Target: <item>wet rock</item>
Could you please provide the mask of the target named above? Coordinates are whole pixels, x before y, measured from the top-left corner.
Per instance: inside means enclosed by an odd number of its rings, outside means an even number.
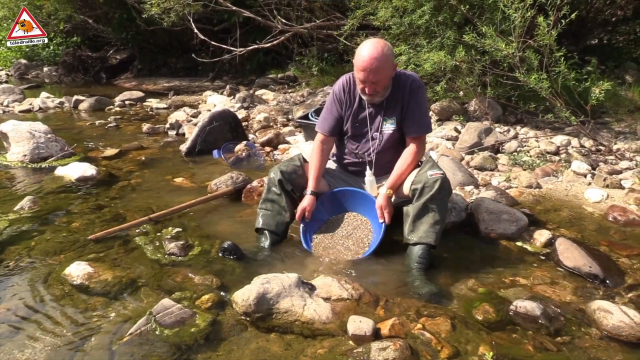
[[[81,104],[87,100],[87,98],[83,96],[77,95],[75,95],[71,100],[70,106],[74,109],[78,109]]]
[[[299,275],[291,273],[276,273],[262,275],[253,279],[251,283],[234,293],[231,298],[233,308],[244,317],[253,323],[256,327],[278,332],[304,334],[308,336],[317,335],[342,335],[344,331],[343,325],[358,306],[363,307],[362,299],[354,301],[333,301],[323,299],[319,294],[336,290],[322,288],[328,281],[318,282],[306,282]]]
[[[252,182],[251,178],[250,178],[245,174],[241,172],[237,171],[232,171],[212,181],[208,186],[208,192],[213,193],[229,188],[238,188],[246,186]]]
[[[482,197],[489,198],[493,200],[498,201],[510,207],[516,206],[520,204],[518,201],[505,190],[493,185],[487,185],[483,191],[477,197]]]
[[[214,149],[220,149],[226,142],[240,142],[249,140],[240,120],[234,112],[228,109],[212,111],[203,122],[202,120],[195,128],[194,132],[180,148],[183,156],[195,156],[205,154],[210,155]]]
[[[467,209],[468,203],[466,199],[461,195],[454,192],[449,199],[448,206],[448,210],[446,223],[447,227],[454,226],[461,223],[466,219],[468,214]]]
[[[142,144],[135,142],[134,143],[126,144],[121,147],[121,150],[124,151],[135,151],[144,149],[144,147]]]
[[[531,242],[534,246],[541,248],[545,247],[552,241],[554,237],[553,234],[548,230],[542,229],[540,230],[536,230],[533,234]]]
[[[355,345],[359,346],[373,341],[376,333],[376,325],[374,321],[368,318],[361,316],[353,315],[349,317],[347,324],[347,332],[350,339]]]
[[[218,251],[218,255],[222,257],[228,258],[234,260],[243,260],[246,256],[242,249],[238,245],[231,241],[225,241],[220,247]]]
[[[601,244],[608,247],[615,252],[623,256],[635,256],[640,255],[640,246],[630,245],[632,244],[623,243],[611,240],[601,240],[600,243]]]
[[[208,310],[213,308],[218,304],[224,301],[223,297],[219,294],[215,293],[211,293],[203,296],[195,302],[196,305],[205,310]]]
[[[372,295],[366,291],[363,287],[349,279],[344,277],[321,275],[311,281],[311,282],[315,287],[315,294],[325,301],[362,301],[367,302],[371,300]]]
[[[34,196],[27,196],[12,210],[17,211],[30,211],[35,210],[40,207],[40,203],[39,199]]]
[[[117,158],[120,154],[121,156],[122,152],[121,149],[107,149],[105,150],[93,151],[88,154],[89,156],[98,157],[96,158],[110,159]]]
[[[443,338],[447,338],[451,335],[453,331],[453,327],[452,323],[450,319],[445,317],[429,318],[420,318],[419,323],[429,332],[434,333],[438,335]]]
[[[489,125],[481,123],[468,123],[461,133],[455,147],[455,149],[461,152],[466,152],[470,150],[483,151],[489,150],[488,146],[493,145],[496,141],[500,140],[499,134]]]
[[[348,359],[353,360],[413,360],[414,358],[409,344],[404,339],[384,339],[367,344],[348,352],[347,355]]]
[[[597,186],[602,188],[611,189],[623,189],[620,179],[600,173],[596,173],[595,178],[594,176],[593,183]]]
[[[541,332],[544,334],[551,335],[562,329],[565,323],[564,317],[562,315],[560,310],[548,303],[540,300],[520,299],[513,302],[509,309],[509,314],[514,322],[524,329],[532,331]]]
[[[470,166],[474,169],[481,171],[493,171],[497,169],[497,164],[494,158],[488,154],[484,153],[486,154],[481,154],[477,156],[471,161]]]
[[[23,90],[18,87],[9,84],[0,85],[0,104],[3,104],[6,100],[10,100],[14,102],[23,102],[26,98]]]
[[[608,336],[624,341],[636,343],[640,343],[640,314],[636,311],[628,307],[601,300],[597,300],[587,304],[586,311],[588,316],[594,325],[598,329]]]
[[[49,127],[40,122],[9,120],[0,125],[0,138],[8,151],[6,157],[6,161],[16,161],[34,163],[40,163],[67,152],[71,149],[64,140],[54,135]],[[72,151],[70,155],[76,155]]]
[[[264,177],[256,180],[251,183],[243,190],[242,195],[242,202],[246,204],[253,205],[257,205],[261,199],[268,177]]]
[[[177,329],[194,320],[197,316],[196,312],[186,308],[181,305],[176,303],[170,299],[165,298],[152,308],[150,313],[137,322],[126,334],[126,338],[137,335],[138,333],[150,330],[155,325],[159,326],[166,329]]]
[[[513,175],[519,187],[529,189],[533,189],[542,188],[536,177],[534,173],[530,171],[523,171],[513,174]]]
[[[591,166],[581,161],[575,160],[574,160],[571,165],[570,170],[574,173],[581,176],[586,176],[590,174],[592,170]]]
[[[143,124],[142,125],[142,132],[147,135],[150,135],[161,134],[165,133],[165,125],[153,125],[145,123]]]
[[[475,188],[479,187],[478,179],[467,169],[462,164],[462,163],[448,156],[438,156],[437,163],[445,173],[451,184],[452,188],[472,186]]]
[[[640,213],[634,211],[626,207],[617,204],[613,204],[606,209],[604,216],[607,220],[618,225],[633,227],[640,227]]]
[[[431,359],[435,358],[444,359],[450,359],[457,358],[459,354],[458,349],[444,340],[439,338],[437,335],[428,331],[417,330],[413,332],[423,341],[431,347],[426,351],[422,351],[422,354]],[[435,353],[432,351],[435,350]]]
[[[135,279],[129,278],[127,271],[120,269],[110,269],[105,265],[92,262],[76,261],[70,265],[63,271],[62,275],[68,282],[79,290],[88,294],[102,296],[110,298],[116,298],[124,292],[135,285]]]
[[[98,168],[91,164],[83,162],[74,162],[65,166],[57,167],[54,173],[56,175],[61,176],[76,182],[95,180],[99,175]]]
[[[626,189],[624,196],[623,201],[628,204],[638,206],[640,206],[640,189],[636,189],[632,188],[627,190]]]
[[[482,236],[494,239],[516,239],[520,237],[527,228],[529,223],[527,218],[521,211],[512,208],[500,202],[487,198],[481,197],[470,203],[470,210],[473,214],[477,225]]]
[[[111,99],[99,96],[89,98],[84,101],[78,106],[78,110],[83,111],[104,111],[107,107],[115,105]]]
[[[379,323],[376,326],[382,338],[406,338],[408,333],[411,331],[411,325],[405,318],[401,317],[395,317]]]
[[[503,112],[499,104],[491,99],[481,97],[474,99],[468,104],[466,106],[468,113],[472,121],[481,121],[490,120],[491,122],[495,122],[502,116]]]
[[[166,255],[171,256],[180,257],[184,257],[188,256],[190,251],[194,246],[187,240],[177,240],[170,238],[165,238],[163,241],[163,247],[164,245]]]
[[[274,129],[266,129],[257,132],[256,135],[259,138],[255,141],[258,145],[264,148],[270,147],[272,148],[276,148],[280,145],[287,141],[281,131]]]
[[[612,288],[618,287],[624,284],[625,280],[625,275],[623,271],[616,262],[604,253],[583,243],[563,237],[560,237],[556,240],[554,249],[551,258],[555,263],[572,272],[582,276],[588,280],[599,283]]]

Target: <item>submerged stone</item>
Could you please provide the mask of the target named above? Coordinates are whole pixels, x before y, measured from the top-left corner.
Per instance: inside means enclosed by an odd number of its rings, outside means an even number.
[[[166,264],[175,261],[185,261],[190,259],[201,252],[202,248],[198,242],[192,242],[180,239],[183,229],[170,227],[161,231],[159,234],[154,234],[150,226],[143,226],[139,229],[146,232],[149,235],[136,236],[133,241],[140,245],[147,256],[152,259],[157,260],[161,263]]]
[[[72,285],[81,291],[93,295],[97,295],[112,298],[116,298],[135,285],[136,280],[129,277],[129,273],[125,270],[121,269],[109,269],[106,265],[93,262],[76,261],[63,271],[62,276]]]
[[[509,319],[508,314],[508,310],[511,304],[507,299],[501,296],[494,291],[482,288],[481,288],[475,296],[469,299],[464,302],[464,310],[466,315],[474,319],[489,330],[496,331],[504,328],[508,323]]]
[[[588,304],[586,308],[587,314],[596,328],[603,332],[604,334],[620,340],[629,342],[640,343],[640,314],[636,311],[628,307],[619,305],[607,301],[597,300]]]
[[[640,227],[640,214],[626,207],[617,204],[613,204],[606,209],[604,216],[607,220],[618,225],[626,226],[631,227]]]
[[[513,302],[509,309],[509,313],[513,321],[526,330],[537,331],[541,331],[547,334],[553,334],[564,326],[565,321],[559,309],[545,302],[538,300],[519,299]]]
[[[353,350],[349,351],[347,355],[349,360],[380,360],[384,359],[397,360],[410,360],[414,358],[409,344],[404,339],[386,339],[373,342],[360,347]]]
[[[621,286],[625,283],[625,273],[614,260],[604,253],[583,243],[562,237],[560,237],[556,240],[554,250],[551,257],[555,263],[568,270],[582,276],[587,279],[613,288]]]
[[[241,172],[237,171],[232,171],[219,177],[214,180],[209,184],[207,189],[209,193],[213,193],[229,188],[236,188],[246,186],[252,182],[252,179],[245,174]]]

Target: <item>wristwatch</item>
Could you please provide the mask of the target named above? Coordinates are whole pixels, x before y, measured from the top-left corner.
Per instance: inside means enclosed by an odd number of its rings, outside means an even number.
[[[319,195],[319,193],[315,191],[312,190],[308,190],[308,189],[303,192],[304,195],[309,195],[313,196],[317,198]]]
[[[380,190],[384,190],[381,192],[383,192],[388,196],[391,198],[393,198],[394,194],[394,191],[385,187],[384,187]]]

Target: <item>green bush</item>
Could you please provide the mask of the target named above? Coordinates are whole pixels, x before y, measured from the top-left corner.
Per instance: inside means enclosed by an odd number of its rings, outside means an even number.
[[[351,19],[350,29],[369,21],[381,29],[380,35],[394,45],[400,67],[416,72],[427,82],[429,96],[434,100],[454,98],[466,101],[480,95],[488,95],[516,108],[536,111],[557,119],[574,121],[581,117],[590,116],[594,106],[603,101],[613,84],[600,76],[597,64],[593,61],[586,67],[558,43],[559,35],[575,17],[566,2],[550,0],[489,0],[485,1],[463,0],[411,0],[371,1],[359,0],[354,2],[355,12]]]

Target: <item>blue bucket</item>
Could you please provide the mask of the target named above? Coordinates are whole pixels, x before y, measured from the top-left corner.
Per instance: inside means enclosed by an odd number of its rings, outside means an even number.
[[[349,187],[345,187],[336,189],[321,195],[316,202],[316,206],[309,221],[303,220],[300,228],[302,243],[307,250],[312,252],[313,235],[332,217],[349,212],[354,212],[364,216],[370,221],[373,232],[373,238],[369,248],[362,257],[366,257],[372,254],[382,240],[386,227],[386,223],[380,223],[375,206],[376,200],[373,196],[361,189]]]

